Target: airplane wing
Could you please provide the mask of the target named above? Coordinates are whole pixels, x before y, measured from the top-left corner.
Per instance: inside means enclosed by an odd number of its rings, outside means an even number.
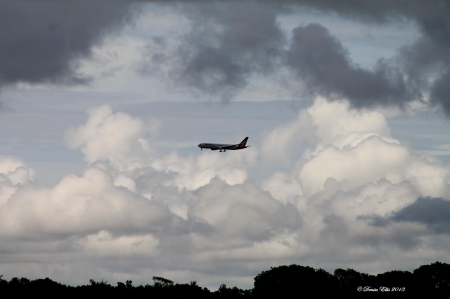
[[[223,145],[219,148],[222,149],[232,149],[237,146],[235,145]]]

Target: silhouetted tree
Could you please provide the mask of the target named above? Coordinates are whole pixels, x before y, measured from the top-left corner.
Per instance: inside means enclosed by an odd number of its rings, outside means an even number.
[[[8,287],[8,283],[7,281],[3,279],[3,275],[0,275],[0,291],[3,290],[7,289]]]
[[[424,265],[413,271],[415,279],[418,284],[418,288],[420,292],[428,292],[433,291],[440,294],[450,294],[450,265],[444,263],[436,262],[430,265]]]
[[[127,280],[126,283],[126,288],[130,289],[134,286],[132,286],[132,281],[131,280]]]
[[[122,282],[117,282],[117,287],[115,288],[121,289],[125,289],[126,287],[124,283]]]
[[[236,286],[232,288],[228,288],[225,284],[222,284],[219,288],[214,294],[215,299],[216,298],[231,298],[229,299],[236,298],[247,298],[251,297],[251,293],[252,294],[250,290],[243,290],[236,287]]]
[[[248,298],[373,298],[450,298],[450,265],[437,262],[433,264],[421,266],[412,273],[405,271],[389,271],[375,276],[358,272],[352,269],[335,269],[334,276],[322,269],[295,265],[275,267],[262,272],[255,277],[255,282],[253,290],[243,290],[236,287],[228,287],[223,283],[216,292],[211,292],[206,288],[201,288],[195,280],[184,284],[177,284],[166,278],[153,276],[154,285],[133,286],[131,280],[117,283],[117,287],[113,287],[106,281],[97,282],[93,279],[89,280],[89,284],[76,287],[67,286],[56,282],[48,278],[32,280],[14,277],[8,282],[0,274],[0,298],[58,298],[75,297],[79,298],[90,297],[123,298],[129,297],[166,298],[194,298],[199,299],[214,298],[223,299]],[[406,292],[357,292],[357,287],[370,287],[378,290],[381,286],[392,288],[405,288]]]
[[[173,281],[170,280],[162,277],[153,276],[154,286],[157,287],[169,287],[173,285]]]
[[[320,297],[321,295],[332,294],[336,291],[337,284],[334,277],[322,269],[315,270],[314,268],[296,265],[290,265],[271,268],[271,270],[265,271],[255,277],[253,295],[257,298],[297,298],[307,296]]]
[[[361,273],[351,269],[343,270],[345,269],[336,269],[334,272],[334,276],[337,280],[340,292],[352,294],[357,293],[357,288],[360,287],[374,286],[375,279],[373,275],[369,275],[365,273]]]
[[[376,275],[376,285],[380,287],[388,287],[389,289],[401,287],[399,288],[405,288],[405,293],[415,293],[417,290],[417,284],[416,280],[414,276],[411,272],[405,271],[399,271],[395,270]]]

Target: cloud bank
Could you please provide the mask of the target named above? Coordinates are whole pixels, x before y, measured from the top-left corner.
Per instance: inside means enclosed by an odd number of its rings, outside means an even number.
[[[448,114],[450,110],[449,97],[450,62],[446,54],[449,47],[450,26],[447,16],[450,10],[449,2],[443,0],[423,1],[409,1],[407,6],[401,1],[369,1],[356,5],[351,1],[304,1],[261,2],[211,2],[196,1],[181,3],[175,1],[167,3],[181,16],[190,20],[190,27],[182,29],[188,32],[148,38],[143,58],[138,68],[141,74],[162,74],[171,80],[177,88],[185,87],[202,97],[217,97],[225,101],[233,99],[255,80],[272,80],[287,72],[285,76],[291,85],[302,84],[305,92],[314,96],[324,96],[331,100],[346,99],[355,107],[363,108],[381,106],[406,108],[412,102],[424,105],[440,105]],[[78,67],[81,59],[90,58],[94,46],[101,44],[105,36],[117,33],[126,25],[136,20],[137,11],[148,3],[144,1],[66,1],[62,3],[51,1],[42,1],[33,4],[26,1],[0,1],[2,24],[0,34],[3,45],[0,50],[0,82],[2,86],[20,83],[35,84],[85,84],[96,78],[80,74]],[[279,21],[282,16],[305,11],[325,12],[371,25],[406,20],[414,22],[420,33],[416,41],[399,48],[395,56],[382,58],[371,68],[364,68],[355,63],[344,45],[322,25],[317,23],[303,24],[300,19],[298,26],[288,33],[281,26]],[[159,5],[157,1],[152,8],[157,9]]]
[[[118,31],[126,23],[132,19],[132,12],[131,5],[125,1],[33,1],[16,1],[0,0],[0,38],[2,42],[0,49],[0,86],[19,83],[41,84],[45,83],[71,85],[88,83],[90,79],[77,72],[77,63],[82,58],[90,58],[92,47],[102,42],[104,36]]]
[[[368,272],[381,272],[394,268],[407,270],[435,260],[447,262],[449,237],[445,216],[449,199],[449,167],[428,156],[420,154],[391,136],[384,116],[378,112],[352,109],[348,102],[332,102],[318,97],[313,106],[299,112],[298,118],[266,133],[260,146],[222,155],[215,152],[204,152],[183,156],[176,152],[166,153],[153,148],[149,133],[158,129],[124,112],[115,112],[107,105],[89,109],[85,124],[68,129],[66,136],[67,143],[84,154],[87,165],[82,174],[67,174],[52,188],[41,187],[34,179],[32,170],[17,158],[5,157],[0,158],[0,255],[9,262],[0,264],[0,269],[5,276],[54,277],[68,283],[86,283],[90,278],[114,281],[130,279],[137,283],[148,283],[148,277],[158,275],[182,282],[194,279],[213,288],[225,283],[242,287],[250,287],[256,274],[267,267],[291,263],[305,264],[332,270],[339,267],[349,267]],[[289,157],[290,167],[268,173],[261,184],[255,183],[248,174],[253,167],[279,162],[270,158],[280,154]],[[281,147],[273,146],[274,136],[286,141]],[[311,124],[307,133],[300,128],[305,123]],[[298,138],[309,146],[294,142]],[[437,218],[430,217],[438,210]]]
[[[211,3],[195,2],[184,6],[179,10],[191,20],[190,33],[180,35],[177,43],[165,37],[156,37],[145,50],[145,58],[140,68],[141,72],[149,74],[162,73],[177,85],[186,86],[200,95],[216,96],[228,102],[254,80],[260,78],[276,78],[282,71],[289,70],[293,76],[291,84],[302,81],[305,91],[313,96],[324,96],[331,100],[348,99],[353,107],[364,108],[380,106],[407,108],[412,102],[424,105],[439,105],[448,113],[450,105],[448,85],[450,64],[447,54],[450,29],[447,16],[450,11],[449,2],[438,0],[425,3],[421,1],[409,1],[407,6],[401,1],[369,1],[356,5],[351,1],[305,1],[283,1],[276,4],[270,1],[262,3],[250,2]],[[285,32],[277,20],[285,14],[293,14],[307,10],[317,11],[335,14],[375,26],[381,23],[389,23],[408,20],[416,24],[420,34],[416,41],[399,48],[395,57],[380,58],[372,68],[364,68],[355,63],[344,45],[322,25],[317,23],[302,25],[299,19],[299,25],[290,32]]]

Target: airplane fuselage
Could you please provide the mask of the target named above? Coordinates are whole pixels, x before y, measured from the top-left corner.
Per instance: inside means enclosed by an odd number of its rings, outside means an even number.
[[[223,151],[230,150],[238,150],[247,148],[250,146],[246,146],[246,143],[248,139],[248,137],[246,137],[241,143],[237,144],[224,144],[206,143],[202,143],[197,146],[202,149],[204,148],[207,149]]]

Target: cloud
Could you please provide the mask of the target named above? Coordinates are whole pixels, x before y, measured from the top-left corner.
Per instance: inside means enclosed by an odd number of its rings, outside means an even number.
[[[347,17],[374,24],[381,22],[390,22],[404,18],[415,21],[422,34],[413,44],[403,46],[392,60],[379,60],[374,70],[363,70],[350,64],[348,57],[339,42],[317,27],[308,29],[323,37],[317,39],[323,47],[311,65],[301,65],[301,74],[306,73],[311,77],[307,80],[320,79],[325,80],[325,84],[321,82],[312,88],[320,88],[326,93],[332,91],[345,95],[357,107],[369,107],[375,105],[396,105],[401,107],[407,102],[417,100],[426,102],[427,94],[431,94],[432,103],[440,105],[449,113],[448,92],[444,86],[448,86],[450,61],[445,54],[449,49],[450,24],[447,16],[450,10],[450,4],[446,1],[438,0],[426,3],[419,1],[410,1],[407,6],[395,1],[366,1],[356,6],[350,1],[310,1],[306,0],[290,4],[300,7],[306,7],[322,11],[336,13],[341,16]],[[306,27],[297,31],[308,38]],[[320,78],[320,67],[327,71]],[[321,57],[320,53],[329,53],[330,57],[325,55]],[[350,81],[356,83],[351,86]]]
[[[2,194],[0,239],[9,241],[0,244],[0,252],[9,259],[14,255],[27,256],[29,268],[24,272],[30,277],[57,273],[68,282],[84,283],[82,278],[131,279],[140,283],[148,283],[142,275],[152,269],[150,274],[167,273],[170,277],[181,281],[198,278],[207,281],[212,279],[216,284],[234,280],[225,276],[238,272],[249,273],[248,265],[239,263],[249,260],[265,264],[268,258],[282,259],[285,254],[294,255],[295,234],[305,224],[294,205],[280,202],[264,191],[253,181],[247,179],[247,169],[256,163],[258,150],[234,152],[235,155],[220,156],[215,152],[202,152],[195,156],[181,156],[177,153],[160,153],[152,148],[152,139],[146,139],[147,132],[155,131],[139,119],[122,112],[114,112],[108,105],[89,109],[85,124],[67,130],[66,141],[74,148],[82,151],[88,164],[82,175],[67,174],[54,187],[46,188],[25,179],[12,182],[16,173],[28,168],[20,160],[6,157],[0,163],[1,176],[5,178],[0,183]],[[65,262],[70,268],[70,274],[61,274],[57,261]],[[3,273],[13,274],[20,270],[1,265]],[[146,148],[139,141],[146,140]],[[248,274],[243,279],[250,281]],[[17,252],[11,248],[21,248]],[[240,279],[233,282],[238,285]],[[229,268],[232,263],[236,268]]]
[[[264,181],[261,188],[269,192],[278,200],[284,203],[288,203],[289,202],[294,204],[298,202],[298,197],[302,197],[303,193],[302,189],[297,180],[291,176],[285,173],[277,172]]]
[[[381,113],[364,109],[355,110],[350,107],[348,102],[328,102],[322,98],[317,98],[313,106],[299,113],[298,119],[288,125],[284,124],[267,133],[261,149],[262,157],[267,158],[271,152],[275,154],[272,148],[279,145],[273,145],[274,140],[289,140],[289,144],[281,142],[280,150],[282,155],[289,156],[289,153],[304,149],[302,157],[291,170],[298,183],[301,185],[303,194],[309,197],[326,189],[326,184],[338,184],[341,190],[351,190],[371,182],[375,183],[381,179],[386,179],[395,184],[407,180],[424,196],[447,196],[449,190],[446,181],[448,174],[448,167],[443,165],[429,157],[421,155],[415,152],[408,146],[393,138],[385,119]],[[303,137],[307,146],[303,145],[303,149],[297,142]],[[303,130],[309,133],[305,137],[298,133]],[[304,124],[308,124],[305,129]]]
[[[332,270],[339,267],[350,267],[372,273],[395,269],[411,269],[426,262],[446,259],[450,239],[445,218],[447,198],[450,190],[448,185],[449,167],[435,160],[419,154],[390,135],[388,126],[382,114],[365,109],[354,110],[348,102],[317,98],[312,106],[300,112],[297,120],[273,129],[280,133],[285,126],[292,127],[283,138],[289,144],[302,131],[295,127],[308,123],[307,147],[295,142],[287,165],[270,161],[255,147],[220,155],[216,152],[206,151],[185,155],[175,152],[160,152],[151,145],[157,137],[149,137],[159,131],[152,126],[164,127],[164,123],[155,122],[147,124],[138,118],[122,112],[116,112],[106,105],[90,109],[85,123],[68,130],[66,138],[70,145],[84,153],[87,165],[82,174],[67,174],[54,187],[46,188],[33,181],[32,170],[17,158],[0,157],[0,256],[10,264],[0,264],[4,276],[59,277],[64,283],[85,283],[90,279],[114,281],[132,279],[136,284],[147,283],[151,275],[165,276],[178,282],[197,280],[201,285],[216,288],[223,282],[251,288],[253,276],[275,265],[300,263]],[[249,171],[257,165],[263,167],[268,163],[280,167],[259,183],[252,180]],[[269,132],[261,138],[271,140],[274,132]],[[26,261],[26,266],[9,267]]]
[[[449,233],[450,225],[449,217],[450,213],[450,201],[443,199],[444,198],[419,197],[415,202],[393,213],[393,215],[389,217],[390,220],[396,222],[416,222],[423,223],[439,233]]]
[[[194,216],[205,220],[221,231],[220,238],[236,237],[241,238],[247,242],[267,240],[275,236],[280,232],[286,229],[294,231],[300,228],[302,221],[300,215],[289,205],[283,205],[279,202],[273,199],[269,194],[265,193],[253,182],[247,181],[242,184],[231,186],[214,179],[211,183],[198,189],[195,193],[198,200],[190,212]]]
[[[399,15],[416,20],[423,35],[412,45],[403,47],[395,59],[379,63],[374,69],[364,69],[354,64],[342,44],[321,25],[313,24],[297,27],[289,41],[277,22],[280,11],[255,3],[184,4],[180,6],[193,25],[177,45],[168,39],[154,39],[158,53],[150,51],[146,67],[162,67],[171,78],[203,94],[216,95],[227,101],[259,75],[270,76],[285,66],[305,80],[313,92],[320,94],[312,106],[301,111],[298,117],[262,135],[261,146],[222,155],[210,151],[184,155],[176,151],[161,153],[155,145],[161,123],[157,121],[149,123],[105,105],[88,110],[86,122],[67,130],[66,141],[71,148],[82,152],[88,165],[81,174],[67,174],[52,188],[41,187],[34,179],[34,171],[18,158],[0,156],[0,261],[0,270],[8,277],[16,276],[61,278],[64,283],[85,283],[90,279],[114,281],[128,279],[145,284],[152,275],[164,276],[179,282],[194,280],[213,288],[223,283],[251,287],[253,277],[261,271],[281,264],[300,263],[332,270],[339,267],[349,267],[371,273],[395,269],[412,269],[424,263],[448,259],[449,238],[448,229],[449,167],[392,137],[384,115],[366,108],[378,105],[401,105],[430,91],[432,103],[445,104],[448,61],[445,55],[447,47],[447,2],[435,2],[437,6],[412,1],[409,7],[390,1],[367,1],[357,6],[345,1],[302,1],[302,5],[354,17],[364,22],[386,22]],[[104,34],[113,32],[129,19],[128,3],[79,2],[30,4],[0,1],[0,21],[9,24],[23,12],[34,12],[21,16],[29,22],[17,23],[16,40],[7,29],[0,31],[7,47],[0,49],[2,85],[20,82],[77,84],[86,80],[75,72],[74,63],[81,57],[89,57],[92,45],[100,43]],[[36,56],[10,50],[21,40],[37,52]],[[250,175],[256,167],[275,170],[255,183]],[[26,31],[40,40],[27,39]],[[17,63],[15,71],[9,63]]]
[[[355,146],[344,147],[340,149],[333,146],[328,146],[313,156],[304,165],[296,178],[301,182],[304,192],[309,195],[322,191],[328,180],[335,180],[341,183],[344,190],[348,188],[352,189],[356,187],[371,181],[374,182],[385,177],[396,183],[402,178],[398,172],[408,161],[409,155],[408,150],[401,146],[387,142],[378,137],[370,137],[363,140]]]
[[[85,124],[71,128],[65,133],[65,140],[69,147],[73,149],[80,148],[84,155],[87,162],[101,168],[118,174],[123,173],[139,181],[146,180],[154,180],[150,177],[155,176],[159,183],[165,183],[181,188],[195,189],[208,183],[212,179],[217,176],[231,184],[241,183],[248,177],[245,168],[255,164],[258,153],[256,149],[249,149],[245,151],[238,151],[235,155],[219,156],[214,152],[204,152],[199,156],[181,157],[175,150],[164,155],[156,151],[151,142],[152,138],[157,135],[161,124],[157,119],[146,124],[141,120],[122,112],[113,112],[108,104],[87,110],[88,118]],[[125,183],[128,187],[133,188],[134,183],[122,176],[118,178],[117,184]]]
[[[177,35],[178,42],[174,42],[168,37],[155,37],[146,49],[140,71],[147,74],[162,73],[173,81],[177,87],[184,86],[200,95],[214,96],[229,101],[255,80],[273,80],[288,70],[296,77],[289,76],[287,87],[303,83],[304,91],[316,96],[324,96],[331,100],[348,99],[353,107],[394,107],[406,110],[413,103],[426,107],[430,105],[440,105],[448,113],[449,109],[448,96],[450,61],[447,56],[449,45],[450,28],[447,16],[450,10],[448,1],[436,0],[426,4],[421,1],[409,1],[408,5],[390,1],[369,1],[356,5],[351,1],[311,1],[306,0],[256,3],[251,2],[209,3],[195,2],[180,6],[180,13],[192,21],[189,33]],[[364,68],[355,63],[344,45],[321,24],[314,23],[297,26],[290,37],[276,20],[284,14],[294,14],[305,9],[327,13],[373,25],[400,22],[407,20],[416,23],[421,35],[413,43],[403,45],[393,57],[384,57],[378,60],[372,68]]]
[[[318,136],[319,145],[324,145],[331,144],[340,148],[347,144],[353,144],[358,143],[361,139],[376,135],[388,139],[390,138],[390,130],[383,115],[375,111],[371,111],[366,109],[358,110],[352,109],[347,101],[336,102],[328,103],[328,99],[321,97],[317,97],[314,104],[307,109],[313,129],[314,134]],[[396,141],[389,139],[393,142]]]
[[[282,202],[293,204],[301,214],[305,224],[304,229],[314,241],[307,242],[309,248],[335,248],[333,249],[321,249],[318,253],[302,255],[313,260],[320,257],[335,261],[339,260],[348,262],[366,258],[378,262],[385,256],[393,257],[396,250],[406,250],[418,253],[416,248],[425,248],[434,252],[439,248],[434,237],[436,230],[430,230],[423,221],[403,221],[403,212],[399,213],[398,220],[394,221],[384,216],[401,210],[406,206],[413,205],[417,198],[431,196],[448,198],[450,189],[448,183],[449,168],[430,157],[419,154],[409,147],[391,136],[384,116],[377,112],[364,109],[352,109],[348,102],[329,102],[318,97],[313,105],[298,115],[302,121],[291,122],[290,126],[300,125],[308,120],[310,129],[310,135],[307,140],[308,146],[296,163],[292,162],[287,172],[276,172],[260,186]],[[298,129],[282,130],[287,125],[282,125],[267,134],[269,141],[275,132],[284,133],[283,138],[292,142],[298,137]],[[439,242],[446,242],[444,237]],[[362,262],[355,263],[361,267]],[[368,268],[371,262],[367,261]]]
[[[288,70],[296,77],[288,76],[291,85],[301,82],[308,92],[326,97],[331,100],[347,98],[354,107],[386,106],[407,109],[411,103],[419,103],[423,106],[439,105],[449,112],[448,93],[450,62],[446,54],[449,46],[450,27],[447,16],[450,9],[448,1],[436,0],[429,5],[419,1],[411,1],[406,7],[398,2],[382,1],[367,1],[357,6],[351,1],[304,1],[267,2],[260,3],[250,2],[210,3],[194,1],[180,4],[176,1],[168,3],[182,16],[190,21],[190,28],[183,28],[180,33],[163,36],[155,36],[149,40],[139,69],[142,74],[162,73],[172,81],[177,88],[186,87],[200,96],[216,97],[228,102],[255,80],[273,80]],[[102,43],[105,36],[117,33],[124,25],[133,21],[138,10],[133,7],[148,5],[142,2],[126,1],[99,1],[93,3],[86,1],[65,1],[61,3],[47,1],[31,4],[26,1],[0,1],[2,24],[0,34],[4,45],[0,51],[0,85],[9,85],[23,82],[31,84],[86,84],[92,79],[79,72],[80,59],[90,59],[94,47]],[[287,13],[295,13],[305,9],[326,12],[372,24],[386,23],[406,19],[416,23],[421,35],[414,43],[401,47],[395,56],[380,59],[373,68],[363,68],[354,63],[344,45],[321,24],[301,25],[294,29],[290,40],[278,22],[279,17]]]
[[[311,131],[313,130],[313,126],[311,122],[311,118],[307,111],[301,111],[297,119],[283,124],[265,133],[265,135],[261,143],[261,156],[269,161],[287,164],[291,161],[293,155],[297,154],[303,143],[307,142],[309,139],[313,138]]]
[[[1,210],[2,218],[2,236],[44,239],[74,235],[88,235],[103,229],[117,235],[130,234],[139,234],[143,232],[154,232],[161,229],[161,225],[169,221],[170,215],[169,210],[161,208],[142,197],[137,196],[128,190],[124,188],[114,186],[111,177],[102,170],[94,168],[88,168],[82,176],[69,175],[65,177],[51,190],[36,186],[28,186],[18,189],[8,200]]]
[[[34,2],[1,0],[0,5],[0,37],[2,44],[0,51],[0,85],[13,84],[20,82],[35,84],[47,83],[72,85],[88,83],[90,79],[77,73],[77,61],[81,58],[86,58],[90,57],[92,47],[102,42],[104,36],[118,31],[126,23],[131,19],[130,3],[123,1],[42,1]]]
[[[337,94],[338,97],[348,99],[357,107],[365,107],[377,104],[401,103],[407,101],[411,98],[400,72],[387,62],[379,61],[376,66],[374,71],[365,70],[352,63],[346,50],[336,38],[332,37],[328,30],[319,24],[310,24],[306,26],[300,26],[294,29],[290,46],[286,53],[285,64],[296,73],[298,77],[306,81],[307,87],[311,92],[329,97]]]
[[[108,104],[88,110],[89,117],[85,124],[77,128],[72,128],[68,130],[65,136],[66,143],[72,148],[80,148],[85,156],[85,160],[90,164],[96,161],[109,161],[112,165],[120,170],[132,170],[146,162],[147,157],[151,157],[152,152],[148,143],[144,138],[147,133],[157,130],[158,125],[154,124],[150,126],[146,126],[141,120],[120,112],[114,113]]]
[[[408,204],[380,214],[370,214],[357,216],[357,219],[365,222],[376,229],[386,231],[391,230],[395,227],[401,226],[405,228],[414,226],[418,229],[415,236],[409,233],[403,234],[400,245],[407,249],[425,243],[423,239],[424,235],[428,238],[433,235],[449,234],[449,223],[448,218],[450,211],[450,204],[448,200],[442,198],[426,197],[418,197],[416,200]]]
[[[11,196],[17,191],[20,186],[26,185],[34,181],[35,173],[32,169],[28,168],[23,161],[14,157],[0,156],[0,206],[4,205]]]
[[[150,74],[159,69],[169,68],[166,73],[177,83],[181,83],[202,94],[217,95],[223,100],[228,101],[240,90],[248,84],[247,80],[253,73],[269,73],[273,70],[279,59],[284,40],[284,35],[276,21],[277,13],[276,5],[262,5],[252,2],[234,2],[232,3],[191,3],[184,6],[183,12],[191,21],[191,31],[187,34],[180,37],[181,41],[179,45],[170,47],[166,39],[162,37],[155,37],[147,49],[145,62],[141,68],[141,72]]]

